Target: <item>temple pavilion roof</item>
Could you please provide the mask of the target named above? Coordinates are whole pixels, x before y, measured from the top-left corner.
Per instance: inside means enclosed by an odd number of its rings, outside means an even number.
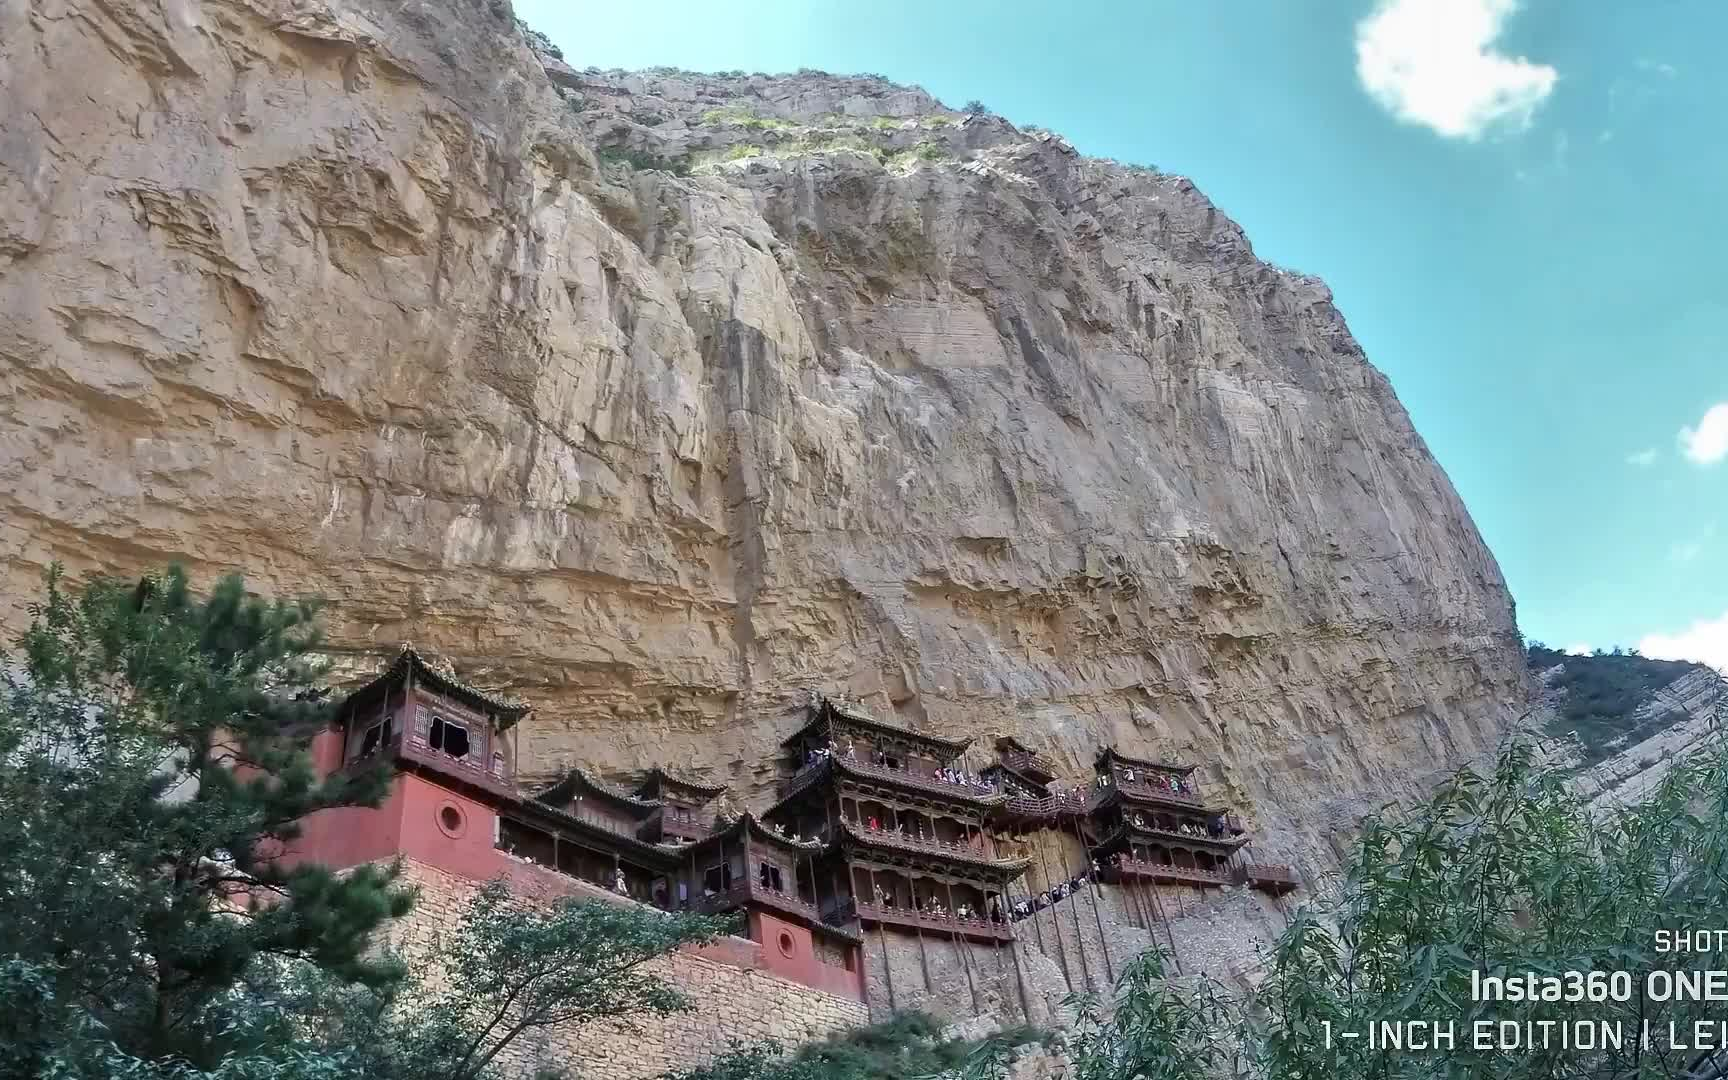
[[[659,800],[639,798],[602,782],[578,768],[572,768],[563,779],[533,797],[535,801],[559,808],[581,796],[591,796],[611,803],[640,818],[646,817],[662,805]]]
[[[758,818],[753,814],[746,812],[730,822],[719,826],[710,835],[683,847],[684,851],[718,846],[724,842],[738,840],[747,834],[751,838],[798,855],[811,856],[820,854],[826,845],[821,839],[801,839],[778,831]]]
[[[727,785],[721,784],[710,785],[675,776],[657,765],[648,770],[635,792],[638,798],[657,799],[668,791],[679,794],[699,803],[707,802],[727,790]]]
[[[533,707],[526,703],[502,697],[459,680],[451,673],[441,670],[410,645],[405,644],[388,669],[344,699],[342,710],[348,710],[365,705],[382,698],[391,688],[404,683],[410,674],[415,685],[450,698],[468,707],[495,716],[498,730],[508,729],[531,712]]]
[[[1114,762],[1133,768],[1145,769],[1180,776],[1188,776],[1196,770],[1197,765],[1186,765],[1132,757],[1121,753],[1112,746],[1099,749],[1095,765],[1101,772]]]
[[[836,722],[887,737],[907,740],[921,745],[944,762],[952,761],[965,751],[972,739],[952,740],[918,732],[873,718],[852,707],[842,705],[817,693],[810,704],[808,721],[782,741],[782,746],[790,746],[808,736],[826,731]]]

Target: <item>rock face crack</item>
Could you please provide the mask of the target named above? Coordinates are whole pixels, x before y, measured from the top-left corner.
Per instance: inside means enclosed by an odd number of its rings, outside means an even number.
[[[170,9],[93,5],[87,17],[32,21],[16,5],[0,14],[1,117],[40,117],[0,131],[0,621],[15,632],[47,563],[126,574],[179,557],[201,575],[242,568],[267,590],[326,596],[330,636],[343,651],[414,644],[510,681],[538,705],[521,747],[530,780],[578,762],[612,775],[653,763],[730,784],[748,804],[768,797],[767,759],[810,686],[951,736],[1015,734],[1080,780],[1097,746],[1195,762],[1256,832],[1256,857],[1316,874],[1333,860],[1333,837],[1384,800],[1415,795],[1460,760],[1490,749],[1529,694],[1508,591],[1465,510],[1319,282],[1258,263],[1245,237],[1187,179],[1081,157],[1059,139],[951,110],[922,92],[870,78],[547,73],[499,5],[336,0],[295,9],[247,0],[191,0]],[[95,103],[153,101],[148,120]],[[52,91],[73,70],[85,93]]]

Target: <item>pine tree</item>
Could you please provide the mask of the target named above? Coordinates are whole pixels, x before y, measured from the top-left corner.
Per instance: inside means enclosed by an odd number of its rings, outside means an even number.
[[[262,957],[309,965],[339,980],[381,987],[400,976],[398,965],[369,954],[373,932],[413,903],[391,868],[363,867],[340,876],[311,864],[284,869],[268,858],[298,836],[300,818],[324,808],[378,805],[390,782],[384,773],[316,777],[306,751],[311,737],[328,719],[328,706],[312,688],[319,674],[315,604],[249,597],[240,576],[224,577],[206,599],[195,597],[184,573],[175,568],[135,584],[97,579],[73,600],[55,568],[16,654],[0,656],[0,863],[0,953],[43,979],[40,1027],[90,1020],[126,1051],[208,1064],[223,1053],[220,1010],[210,1010]]]

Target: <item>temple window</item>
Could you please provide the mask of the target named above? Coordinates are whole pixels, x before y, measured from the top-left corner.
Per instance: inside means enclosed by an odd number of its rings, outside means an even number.
[[[712,894],[724,893],[730,888],[732,881],[731,865],[727,863],[709,867],[704,871],[703,886],[705,893]]]
[[[460,759],[467,756],[470,748],[469,733],[464,726],[434,715],[432,719],[429,740],[430,749],[440,751],[454,758]]]
[[[775,892],[783,892],[783,887],[780,867],[767,863],[760,863],[759,868],[759,883],[762,887]]]
[[[366,729],[359,742],[358,752],[353,754],[350,760],[358,760],[369,756],[390,745],[394,735],[394,714],[386,715]]]

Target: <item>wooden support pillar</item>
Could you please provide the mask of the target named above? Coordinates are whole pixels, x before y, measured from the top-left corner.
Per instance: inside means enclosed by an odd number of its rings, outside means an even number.
[[[1182,975],[1183,971],[1170,923],[1164,912],[1158,896],[1156,878],[1149,883],[1149,891],[1154,909],[1165,928],[1167,940],[1169,941],[1171,957],[1178,975]]]
[[[1076,942],[1085,985],[1090,989],[1094,989],[1094,984],[1087,961],[1079,914],[1079,904],[1070,905],[1071,918],[1076,934]],[[1063,899],[1073,898],[1071,894]]]
[[[978,1001],[976,989],[969,962],[969,950],[958,932],[958,917],[952,889],[952,882],[944,882],[949,899],[948,912],[954,923],[951,929],[951,936],[956,948],[960,953],[973,1005],[973,1014],[978,1015],[981,1011]]]
[[[1088,891],[1090,895],[1096,923],[1100,934],[1100,944],[1103,954],[1108,982],[1107,986],[1114,987],[1113,967],[1109,955],[1108,944],[1102,923],[1097,894],[1100,884],[1089,849],[1085,842],[1077,818],[1073,822],[1075,836],[1080,846],[1081,856],[1087,866],[1084,871],[1088,879]]]
[[[1035,1021],[1030,1013],[1029,996],[1019,958],[1018,940],[1010,943],[1009,950],[1015,976],[1017,990],[1022,1008],[1023,1019],[1029,1025]]]
[[[884,974],[889,997],[890,1012],[898,1012],[898,1006],[893,983],[890,958],[886,943],[886,932],[883,924],[879,922],[878,927],[879,941],[883,958]]]
[[[1070,992],[1074,991],[1074,985],[1066,956],[1065,946],[1062,941],[1056,909],[1058,902],[1054,896],[1047,861],[1040,845],[1034,844],[1033,848],[1038,859],[1045,888],[1043,892],[1051,894],[1051,901],[1048,908],[1051,915],[1058,959]],[[1034,909],[1034,918],[1038,917],[1041,913]]]
[[[912,904],[912,913],[915,932],[917,938],[924,984],[927,992],[931,992],[933,988],[928,967],[927,953],[922,931],[923,910],[917,902],[917,888],[911,875],[906,875]]]

